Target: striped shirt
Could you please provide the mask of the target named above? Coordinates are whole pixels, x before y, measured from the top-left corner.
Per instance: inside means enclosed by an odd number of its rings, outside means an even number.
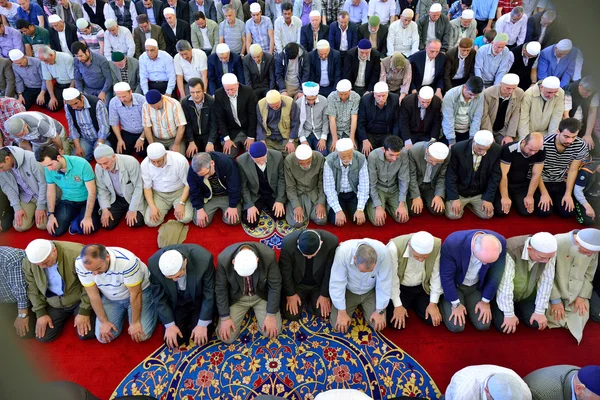
[[[108,299],[114,301],[127,300],[130,296],[128,288],[142,284],[142,291],[150,285],[149,278],[149,271],[147,267],[141,260],[128,250],[118,247],[108,247],[107,249],[110,260],[108,269],[103,273],[95,275],[90,271],[85,268],[82,258],[78,257],[75,264],[78,277],[81,283],[85,287],[90,287],[96,285],[102,294]]]
[[[168,139],[175,138],[177,134],[177,129],[179,126],[186,125],[187,123],[181,104],[176,100],[167,96],[162,96],[162,109],[156,110],[147,103],[143,105],[142,109],[143,127],[147,127],[152,128],[152,132],[155,137],[161,139]]]
[[[26,257],[25,251],[18,249],[4,246],[0,246],[0,303],[17,303],[18,309],[27,309],[30,305],[26,291],[26,282],[21,267],[23,259]]]
[[[340,188],[336,188],[336,184],[333,172],[331,168],[326,162],[324,165],[323,175],[324,185],[324,191],[329,205],[336,213],[343,210],[339,204],[338,193],[344,193],[353,192],[349,180],[349,170],[354,160],[350,162],[346,168],[340,160],[340,162],[342,173],[340,181]],[[357,188],[357,210],[364,210],[367,201],[369,197],[369,179],[368,164],[366,160],[359,172],[359,182]],[[348,216],[351,218],[354,216]]]
[[[496,299],[499,309],[504,312],[505,317],[511,317],[515,316],[514,309],[514,292],[515,262],[511,255],[507,254],[505,267],[503,276],[498,289]],[[535,303],[535,314],[544,315],[548,306],[553,284],[555,272],[556,257],[554,255],[546,265],[540,279],[537,283],[537,291]],[[531,270],[535,266],[536,262],[530,260],[528,248],[530,239],[529,237],[525,242],[523,251],[521,255],[522,260],[528,261],[528,274]]]
[[[100,51],[100,43],[104,43],[104,30],[98,25],[94,24],[90,24],[91,28],[90,34],[83,34],[78,28],[77,35],[79,41],[84,41],[87,45],[90,50],[100,54],[102,54]]]
[[[116,96],[112,98],[109,105],[109,122],[111,126],[121,125],[121,129],[133,134],[141,134],[143,131],[143,123],[142,119],[143,107],[146,102],[145,98],[142,94],[134,93],[132,95],[132,106],[125,106]]]
[[[265,16],[261,16],[261,22],[257,25],[252,18],[245,22],[245,30],[246,34],[250,34],[252,39],[252,43],[258,44],[266,51],[270,50],[270,44],[269,31],[273,31],[273,25],[271,19]]]
[[[108,138],[110,128],[108,118],[108,113],[104,103],[100,100],[97,101],[96,110],[95,110],[98,123],[98,129],[97,133],[90,116],[91,106],[86,97],[83,97],[84,106],[83,109],[74,111],[81,133],[76,129],[68,107],[70,107],[65,101],[65,112],[68,124],[70,139],[78,139],[81,137],[89,141],[94,142],[99,139],[104,141]]]
[[[544,142],[544,148],[546,152],[544,167],[542,173],[543,182],[554,183],[562,182],[566,177],[567,173],[572,161],[582,161],[589,157],[589,153],[588,146],[581,138],[577,137],[574,142],[561,153],[557,150],[556,142],[558,134],[553,134],[545,137]]]
[[[242,39],[245,38],[246,26],[243,21],[236,18],[233,27],[226,21],[221,22],[219,26],[219,36],[223,37],[224,43],[228,45],[231,51],[237,54],[241,54],[244,45]],[[266,50],[268,50],[268,47],[262,47]]]

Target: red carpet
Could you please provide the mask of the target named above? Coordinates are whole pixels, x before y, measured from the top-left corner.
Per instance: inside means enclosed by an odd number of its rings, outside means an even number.
[[[536,331],[520,326],[514,335],[503,335],[493,329],[487,332],[478,332],[469,325],[462,334],[452,334],[443,326],[432,328],[423,323],[411,311],[407,330],[401,332],[388,328],[383,333],[419,362],[435,380],[443,392],[454,372],[468,365],[479,364],[496,364],[511,368],[521,375],[525,375],[535,369],[555,364],[596,365],[600,359],[600,324],[588,322],[582,343],[578,346],[567,330]],[[52,344],[38,343],[34,340],[22,342],[30,356],[33,365],[39,366],[41,375],[47,379],[58,379],[74,381],[86,387],[100,398],[107,399],[118,384],[134,367],[162,344],[163,329],[159,327],[148,342],[135,344],[126,333],[111,344],[103,345],[93,340],[83,343],[78,340],[74,328],[69,328]],[[554,216],[548,219],[526,218],[515,215],[509,218],[481,221],[468,211],[460,221],[451,221],[441,217],[435,218],[429,215],[411,219],[407,225],[400,225],[390,220],[383,228],[375,228],[368,223],[362,227],[350,226],[342,228],[327,225],[326,229],[337,235],[341,241],[355,238],[368,237],[387,243],[390,238],[419,230],[426,230],[442,239],[455,230],[475,228],[492,229],[507,237],[543,231],[558,233],[581,227],[573,220],[566,221]],[[65,236],[60,239],[90,243],[99,242],[109,246],[122,246],[134,252],[144,261],[157,250],[157,228],[130,229],[123,224],[113,232],[101,231],[90,236]],[[254,239],[246,235],[241,227],[229,227],[222,223],[218,214],[211,226],[204,230],[191,225],[186,242],[200,244],[216,255],[231,243]],[[0,236],[0,241],[23,248],[35,237],[50,238],[47,233],[33,229],[26,233],[18,234],[13,232]],[[64,113],[53,113],[53,118],[59,116],[64,123]]]

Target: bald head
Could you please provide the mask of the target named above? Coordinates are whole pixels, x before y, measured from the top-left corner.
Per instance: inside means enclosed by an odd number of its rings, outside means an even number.
[[[539,132],[532,132],[527,135],[524,139],[521,144],[521,152],[527,157],[531,157],[537,153],[543,148],[544,138],[543,134]]]
[[[497,261],[502,251],[502,244],[494,235],[490,234],[480,234],[476,236],[472,246],[472,251],[474,256],[484,264],[489,264]]]

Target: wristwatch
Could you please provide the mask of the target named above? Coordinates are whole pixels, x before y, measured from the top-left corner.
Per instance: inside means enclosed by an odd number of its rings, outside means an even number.
[[[378,312],[380,315],[384,315],[385,311],[386,310],[381,310]]]
[[[452,304],[452,308],[454,309],[459,307],[461,305],[460,300],[458,303],[454,304]]]
[[[53,210],[52,212],[48,211],[47,213],[47,217],[51,216],[49,215],[54,215],[54,214]]]
[[[187,204],[185,202],[179,201],[179,204],[184,206]]]
[[[145,141],[145,136],[141,135],[143,136],[138,137],[138,140]]]
[[[28,314],[26,313],[20,313],[19,312],[18,317],[24,319],[28,317]]]

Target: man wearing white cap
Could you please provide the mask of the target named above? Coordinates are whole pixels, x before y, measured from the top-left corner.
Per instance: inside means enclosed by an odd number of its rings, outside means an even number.
[[[557,246],[556,238],[548,232],[540,232],[533,235],[518,236],[507,239],[507,254],[503,277],[500,283],[496,297],[492,303],[493,323],[499,331],[509,334],[515,332],[518,324],[522,322],[528,327],[542,330],[547,327],[548,321],[545,314],[548,307],[554,280]]]
[[[77,29],[74,23],[65,23],[59,16],[54,14],[48,17],[48,21],[50,25],[49,31],[50,37],[50,45],[55,50],[67,53],[71,53],[71,47],[74,42],[78,41],[77,34]]]
[[[527,30],[527,23],[528,17],[525,15],[523,7],[519,6],[513,8],[510,13],[506,13],[496,20],[495,29],[498,34],[505,33],[510,37],[506,46],[511,49],[517,46],[524,44]]]
[[[272,20],[268,17],[262,16],[262,10],[259,3],[255,2],[250,5],[251,18],[245,24],[246,45],[248,49],[254,43],[259,45],[269,53],[273,55],[274,47],[274,34]]]
[[[265,142],[268,147],[282,152],[286,154],[294,153],[295,145],[298,135],[300,118],[299,117],[300,111],[298,106],[290,96],[280,94],[277,90],[270,90],[266,95],[266,97],[258,102],[256,107],[257,121],[256,140]]]
[[[189,81],[194,78],[199,78],[203,80],[204,87],[208,87],[208,75],[207,56],[201,49],[193,49],[188,40],[179,40],[175,46],[177,53],[174,58],[174,65],[177,82],[177,86],[181,99],[184,99],[186,95],[189,95]]]
[[[570,39],[562,39],[556,44],[543,49],[540,53],[537,61],[537,65],[534,65],[534,74],[537,70],[537,79],[542,80],[549,76],[554,76],[560,79],[560,87],[564,88],[572,81],[575,74],[576,64],[579,53],[579,49],[575,48]]]
[[[508,42],[508,35],[504,33],[500,33],[495,38],[493,42],[478,49],[476,57],[475,68],[475,75],[482,78],[486,88],[500,83],[502,78],[510,69],[514,61],[514,56],[506,46]]]
[[[281,316],[279,309],[282,284],[282,280],[275,253],[272,249],[261,243],[251,242],[243,242],[233,244],[225,248],[218,256],[215,290],[219,321],[217,328],[217,337],[227,344],[233,343],[237,338],[242,328],[242,321],[249,310],[253,309],[258,325],[259,331],[268,338],[273,339],[281,332],[282,325]]]
[[[172,57],[168,52],[158,49],[158,42],[154,39],[147,39],[145,42],[145,53],[140,56],[139,61],[139,70],[140,84],[143,94],[146,94],[149,90],[154,89],[170,97],[176,85],[176,76]]]
[[[288,200],[286,207],[287,222],[290,225],[297,228],[304,226],[308,223],[308,218],[318,225],[323,225],[327,222],[326,215],[326,199],[323,188],[323,171],[325,158],[320,152],[311,150],[310,146],[306,144],[300,144],[294,153],[287,156],[284,161],[284,165],[286,186],[286,192]]]
[[[399,119],[398,121],[400,136],[404,143],[404,147],[408,150],[415,144],[423,141],[428,142],[432,139],[437,139],[441,130],[442,116],[441,110],[442,100],[438,97],[434,95],[433,89],[429,86],[423,86],[418,93],[409,94],[404,99],[400,105]]]
[[[369,195],[369,173],[367,161],[364,155],[354,149],[352,141],[348,138],[337,140],[336,151],[327,156],[323,171],[323,186],[329,208],[328,215],[329,222],[341,227],[351,220],[358,225],[362,225],[365,221],[365,215],[364,211]]]
[[[373,93],[365,94],[362,98],[360,103],[358,115],[357,140],[360,144],[361,150],[364,155],[368,156],[371,151],[382,146],[384,140],[389,136],[399,136],[399,126],[398,122],[399,112],[399,95],[395,93],[390,93],[387,83],[383,82],[377,82],[374,86]]]
[[[538,58],[541,48],[539,42],[532,41],[510,49],[514,56],[514,62],[509,71],[511,73],[518,75],[520,79],[519,87],[525,91],[531,87],[531,85],[537,81],[537,76],[532,76],[532,69]]]
[[[126,0],[117,0],[105,3],[103,10],[104,16],[107,22],[111,20],[115,21],[120,26],[125,28],[131,33],[137,26],[137,11],[134,1]],[[105,23],[106,28],[109,29],[108,23]]]
[[[517,131],[520,120],[521,103],[524,96],[524,91],[518,87],[520,79],[518,75],[512,73],[508,73],[503,76],[500,84],[492,86],[484,90],[483,94],[484,100],[484,111],[481,123],[481,129],[493,132],[496,143],[503,145],[515,141],[517,137]]]
[[[166,47],[165,51],[173,57],[180,51],[176,48],[177,43],[182,40],[191,41],[191,30],[186,17],[185,19],[177,18],[175,10],[170,7],[168,7],[163,10],[164,20],[161,29],[164,35],[165,43]],[[182,9],[187,9],[187,3],[182,3]]]
[[[223,43],[216,44],[216,52],[212,54],[208,57],[208,77],[209,81],[208,90],[209,94],[214,95],[217,90],[222,87],[222,77],[229,72],[235,74],[239,83],[246,84],[245,80],[241,57],[236,53],[232,52],[227,44]]]
[[[441,51],[444,52],[449,48],[449,40],[452,33],[449,20],[448,20],[447,16],[441,16],[442,12],[442,5],[439,3],[433,3],[430,7],[427,13],[420,14],[417,22],[417,26],[419,34],[419,49],[423,51],[427,42],[434,39],[438,39],[441,43]]]
[[[329,125],[332,141],[330,151],[334,151],[337,140],[344,138],[351,138],[355,148],[357,148],[357,142],[355,137],[358,123],[358,113],[361,99],[359,95],[352,90],[352,85],[350,81],[346,79],[341,79],[336,86],[336,91],[332,92],[328,97],[328,107]]]
[[[327,99],[323,96],[319,94],[319,84],[310,81],[302,84],[304,96],[295,101],[298,106],[300,111],[299,122],[299,132],[298,134],[300,143],[308,144],[311,148],[320,152],[326,156],[328,153],[328,143],[332,143],[329,137],[329,126],[327,112]]]
[[[539,132],[546,136],[554,134],[558,129],[559,124],[562,119],[565,106],[564,98],[565,94],[563,89],[561,89],[560,79],[554,76],[550,76],[541,81],[536,83],[526,90],[521,105],[520,121],[518,131],[518,135],[521,139],[531,132]]]
[[[50,342],[59,336],[71,316],[75,315],[75,325],[79,339],[90,339],[94,337],[95,320],[89,298],[76,274],[75,264],[83,245],[78,243],[58,241],[51,241],[43,239],[36,239],[29,243],[25,250],[27,258],[23,260],[22,268],[27,286],[27,294],[32,306],[31,310],[37,317],[35,332],[37,340],[44,342]]]
[[[328,38],[329,26],[322,23],[324,19],[321,15],[321,11],[314,10],[310,12],[309,17],[310,23],[302,26],[300,36],[300,43],[307,52],[311,52],[317,48],[317,43],[321,40],[325,40]],[[335,16],[332,21],[336,18]]]
[[[78,40],[86,43],[91,50],[99,54],[104,55],[104,30],[102,27],[104,23],[104,18],[100,9],[99,14],[102,20],[102,26],[97,24],[88,22],[88,20],[81,18],[76,21],[77,31],[77,36]]]
[[[119,26],[114,19],[107,19],[105,23],[106,29],[104,37],[104,56],[108,59],[110,58],[112,52],[119,51],[128,56],[133,57],[135,53],[135,43],[131,31],[124,26]],[[105,9],[111,5],[105,4]],[[130,6],[134,8],[132,1]]]
[[[41,61],[42,73],[50,99],[47,103],[47,108],[53,111],[63,108],[64,104],[63,99],[63,90],[74,86],[74,69],[73,65],[74,61],[73,56],[69,53],[57,52],[53,50],[48,46],[41,46],[36,52],[37,58]]]
[[[331,272],[329,290],[333,306],[330,318],[332,327],[338,332],[345,334],[350,326],[352,317],[356,308],[360,306],[363,311],[364,324],[368,322],[372,329],[379,332],[386,327],[386,309],[390,300],[392,289],[392,264],[390,252],[384,244],[376,240],[365,238],[350,240],[340,243],[335,255]]]
[[[131,155],[135,153],[141,157],[145,157],[144,146],[145,148],[145,139],[143,127],[143,106],[146,102],[145,97],[138,93],[133,93],[130,85],[126,82],[119,82],[114,85],[114,96],[109,103],[109,122],[113,132],[117,140],[116,151],[119,154],[127,154]]]
[[[473,139],[458,143],[451,148],[451,154],[450,163],[446,172],[446,216],[451,219],[458,219],[462,217],[465,207],[469,206],[478,218],[489,219],[494,215],[494,201],[501,178],[501,172],[499,166],[502,147],[494,142],[493,134],[489,131],[481,130],[476,133]]]
[[[310,67],[309,76],[309,80],[319,84],[319,94],[327,97],[335,90],[338,83],[341,79],[341,63],[340,52],[331,48],[329,42],[323,39],[318,41],[315,49],[309,53]]]
[[[424,207],[433,215],[442,215],[445,208],[444,197],[445,199],[445,177],[447,168],[450,161],[449,156],[449,148],[442,142],[431,141],[427,142],[423,141],[415,144],[408,150],[410,174],[409,188],[410,192],[408,203],[409,213],[412,216],[421,214]]]
[[[477,37],[476,21],[474,19],[474,11],[470,9],[465,9],[462,13],[460,17],[452,20],[449,24],[448,30],[449,28],[448,49],[458,45],[461,39],[465,38],[469,38],[473,40]]]
[[[450,400],[477,400],[481,399],[508,400],[532,400],[532,395],[530,389],[520,376],[512,370],[503,367],[492,365],[474,365],[462,369],[454,374],[449,385],[446,390],[445,399]]]
[[[414,13],[410,8],[405,8],[399,19],[390,24],[387,39],[387,55],[390,56],[397,52],[402,53],[406,58],[419,51],[419,32],[416,22],[413,21]]]
[[[202,247],[196,244],[181,244],[168,246],[158,251],[148,259],[148,266],[155,305],[160,322],[165,326],[165,342],[168,347],[175,348],[192,341],[198,346],[204,345],[209,340],[208,327],[212,322],[215,304],[215,268],[212,254]]]
[[[438,305],[441,296],[443,292],[439,273],[441,240],[424,231],[400,236],[391,239],[387,245],[391,258],[392,272],[392,283],[391,302],[388,308],[388,317],[392,326],[397,329],[405,329],[408,309],[412,308],[420,318],[430,325],[439,326],[442,320]]]
[[[103,228],[111,230],[117,227],[121,219],[125,218],[128,226],[133,227],[139,227],[144,225],[144,215],[146,206],[143,194],[143,187],[140,164],[134,157],[127,155],[115,154],[111,147],[104,145],[98,145],[94,151],[94,157],[96,161],[95,170],[98,193],[98,200],[101,211],[101,224]]]
[[[547,311],[548,327],[553,328],[561,327],[567,328],[580,344],[583,334],[583,330],[589,318],[589,300],[592,296],[593,290],[592,284],[598,265],[598,255],[600,251],[600,230],[593,228],[588,228],[581,230],[576,230],[566,233],[555,235],[558,245],[556,257],[556,269],[553,289],[550,298],[550,306]]]
[[[249,48],[249,56],[243,58],[242,62],[246,84],[254,90],[255,95],[258,100],[264,98],[267,92],[275,88],[274,61],[274,55],[265,52],[260,45],[253,43]]]

